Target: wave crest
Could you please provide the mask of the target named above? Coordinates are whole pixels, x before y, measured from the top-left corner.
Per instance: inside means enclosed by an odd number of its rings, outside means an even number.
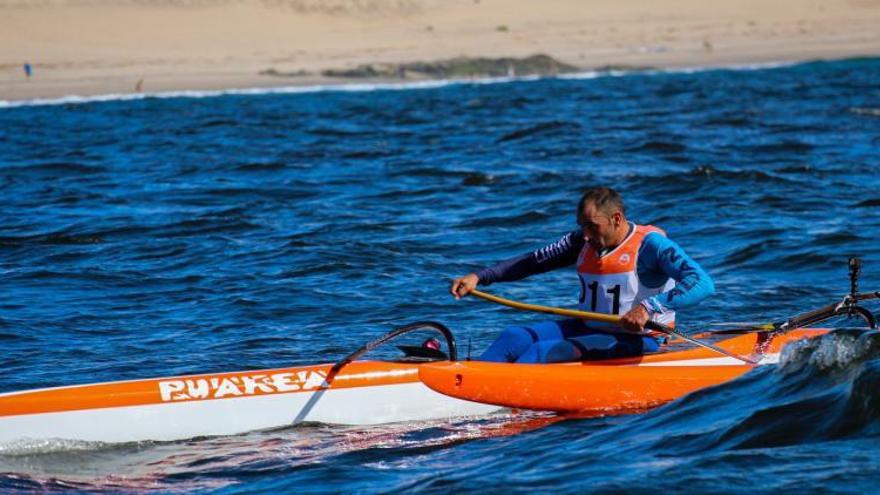
[[[854,371],[865,362],[880,359],[880,332],[861,329],[839,329],[819,338],[802,340],[787,345],[781,353],[779,371],[785,373],[796,372],[808,368],[817,373],[836,371]]]

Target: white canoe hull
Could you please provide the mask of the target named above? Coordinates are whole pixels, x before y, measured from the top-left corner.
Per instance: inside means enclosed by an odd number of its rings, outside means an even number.
[[[170,441],[207,436],[232,435],[250,431],[283,427],[305,422],[350,425],[367,425],[487,414],[496,411],[498,407],[448,397],[433,391],[418,381],[417,365],[373,362],[351,364],[356,374],[346,374],[345,369],[329,383],[325,381],[313,389],[270,393],[248,394],[241,388],[242,395],[178,400],[173,395],[157,393],[150,403],[119,406],[128,384],[135,395],[146,386],[184,380],[188,377],[57,388],[0,395],[0,444],[56,439],[98,442]],[[41,398],[33,394],[58,397],[80,397],[81,407],[62,402],[68,410],[46,411],[21,411],[23,401],[37,402]],[[104,404],[100,403],[101,386],[115,385],[116,390],[107,394]],[[254,372],[249,376],[269,376],[278,371],[297,372],[297,370],[270,370],[262,373]],[[208,380],[230,374],[190,378]],[[346,387],[345,381],[352,378],[360,383]],[[364,365],[371,367],[366,373],[356,368]]]

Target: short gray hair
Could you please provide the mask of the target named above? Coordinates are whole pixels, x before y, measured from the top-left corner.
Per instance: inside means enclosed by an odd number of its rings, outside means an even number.
[[[580,215],[587,203],[593,203],[596,207],[596,209],[605,213],[610,213],[615,210],[620,210],[623,215],[626,216],[626,211],[624,203],[621,196],[614,189],[607,187],[597,187],[588,190],[583,193],[580,199],[578,206],[577,214]]]

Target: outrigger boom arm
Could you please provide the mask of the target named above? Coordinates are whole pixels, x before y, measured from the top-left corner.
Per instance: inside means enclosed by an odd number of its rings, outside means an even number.
[[[858,316],[864,319],[870,328],[876,328],[876,317],[867,309],[857,304],[862,301],[880,299],[880,290],[861,294],[858,291],[858,279],[861,272],[861,261],[857,258],[853,257],[848,260],[850,284],[850,293],[844,296],[841,301],[791,317],[785,320],[763,324],[748,326],[713,332],[720,334],[731,334],[753,332],[761,332],[780,333],[807,326],[839,316]]]

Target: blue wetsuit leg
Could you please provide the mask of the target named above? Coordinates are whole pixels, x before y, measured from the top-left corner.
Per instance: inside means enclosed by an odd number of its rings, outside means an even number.
[[[550,363],[617,358],[636,356],[651,352],[655,352],[659,349],[660,343],[657,339],[646,335],[615,333],[607,333],[598,331],[588,330],[589,334],[569,337],[564,339],[551,340],[535,342],[524,351],[516,361],[518,363]]]
[[[506,328],[481,356],[478,360],[496,362],[517,362],[522,355],[534,344],[540,342],[554,342],[570,337],[581,335],[588,331],[586,326],[580,319],[567,319],[565,320],[547,321],[529,326]]]

